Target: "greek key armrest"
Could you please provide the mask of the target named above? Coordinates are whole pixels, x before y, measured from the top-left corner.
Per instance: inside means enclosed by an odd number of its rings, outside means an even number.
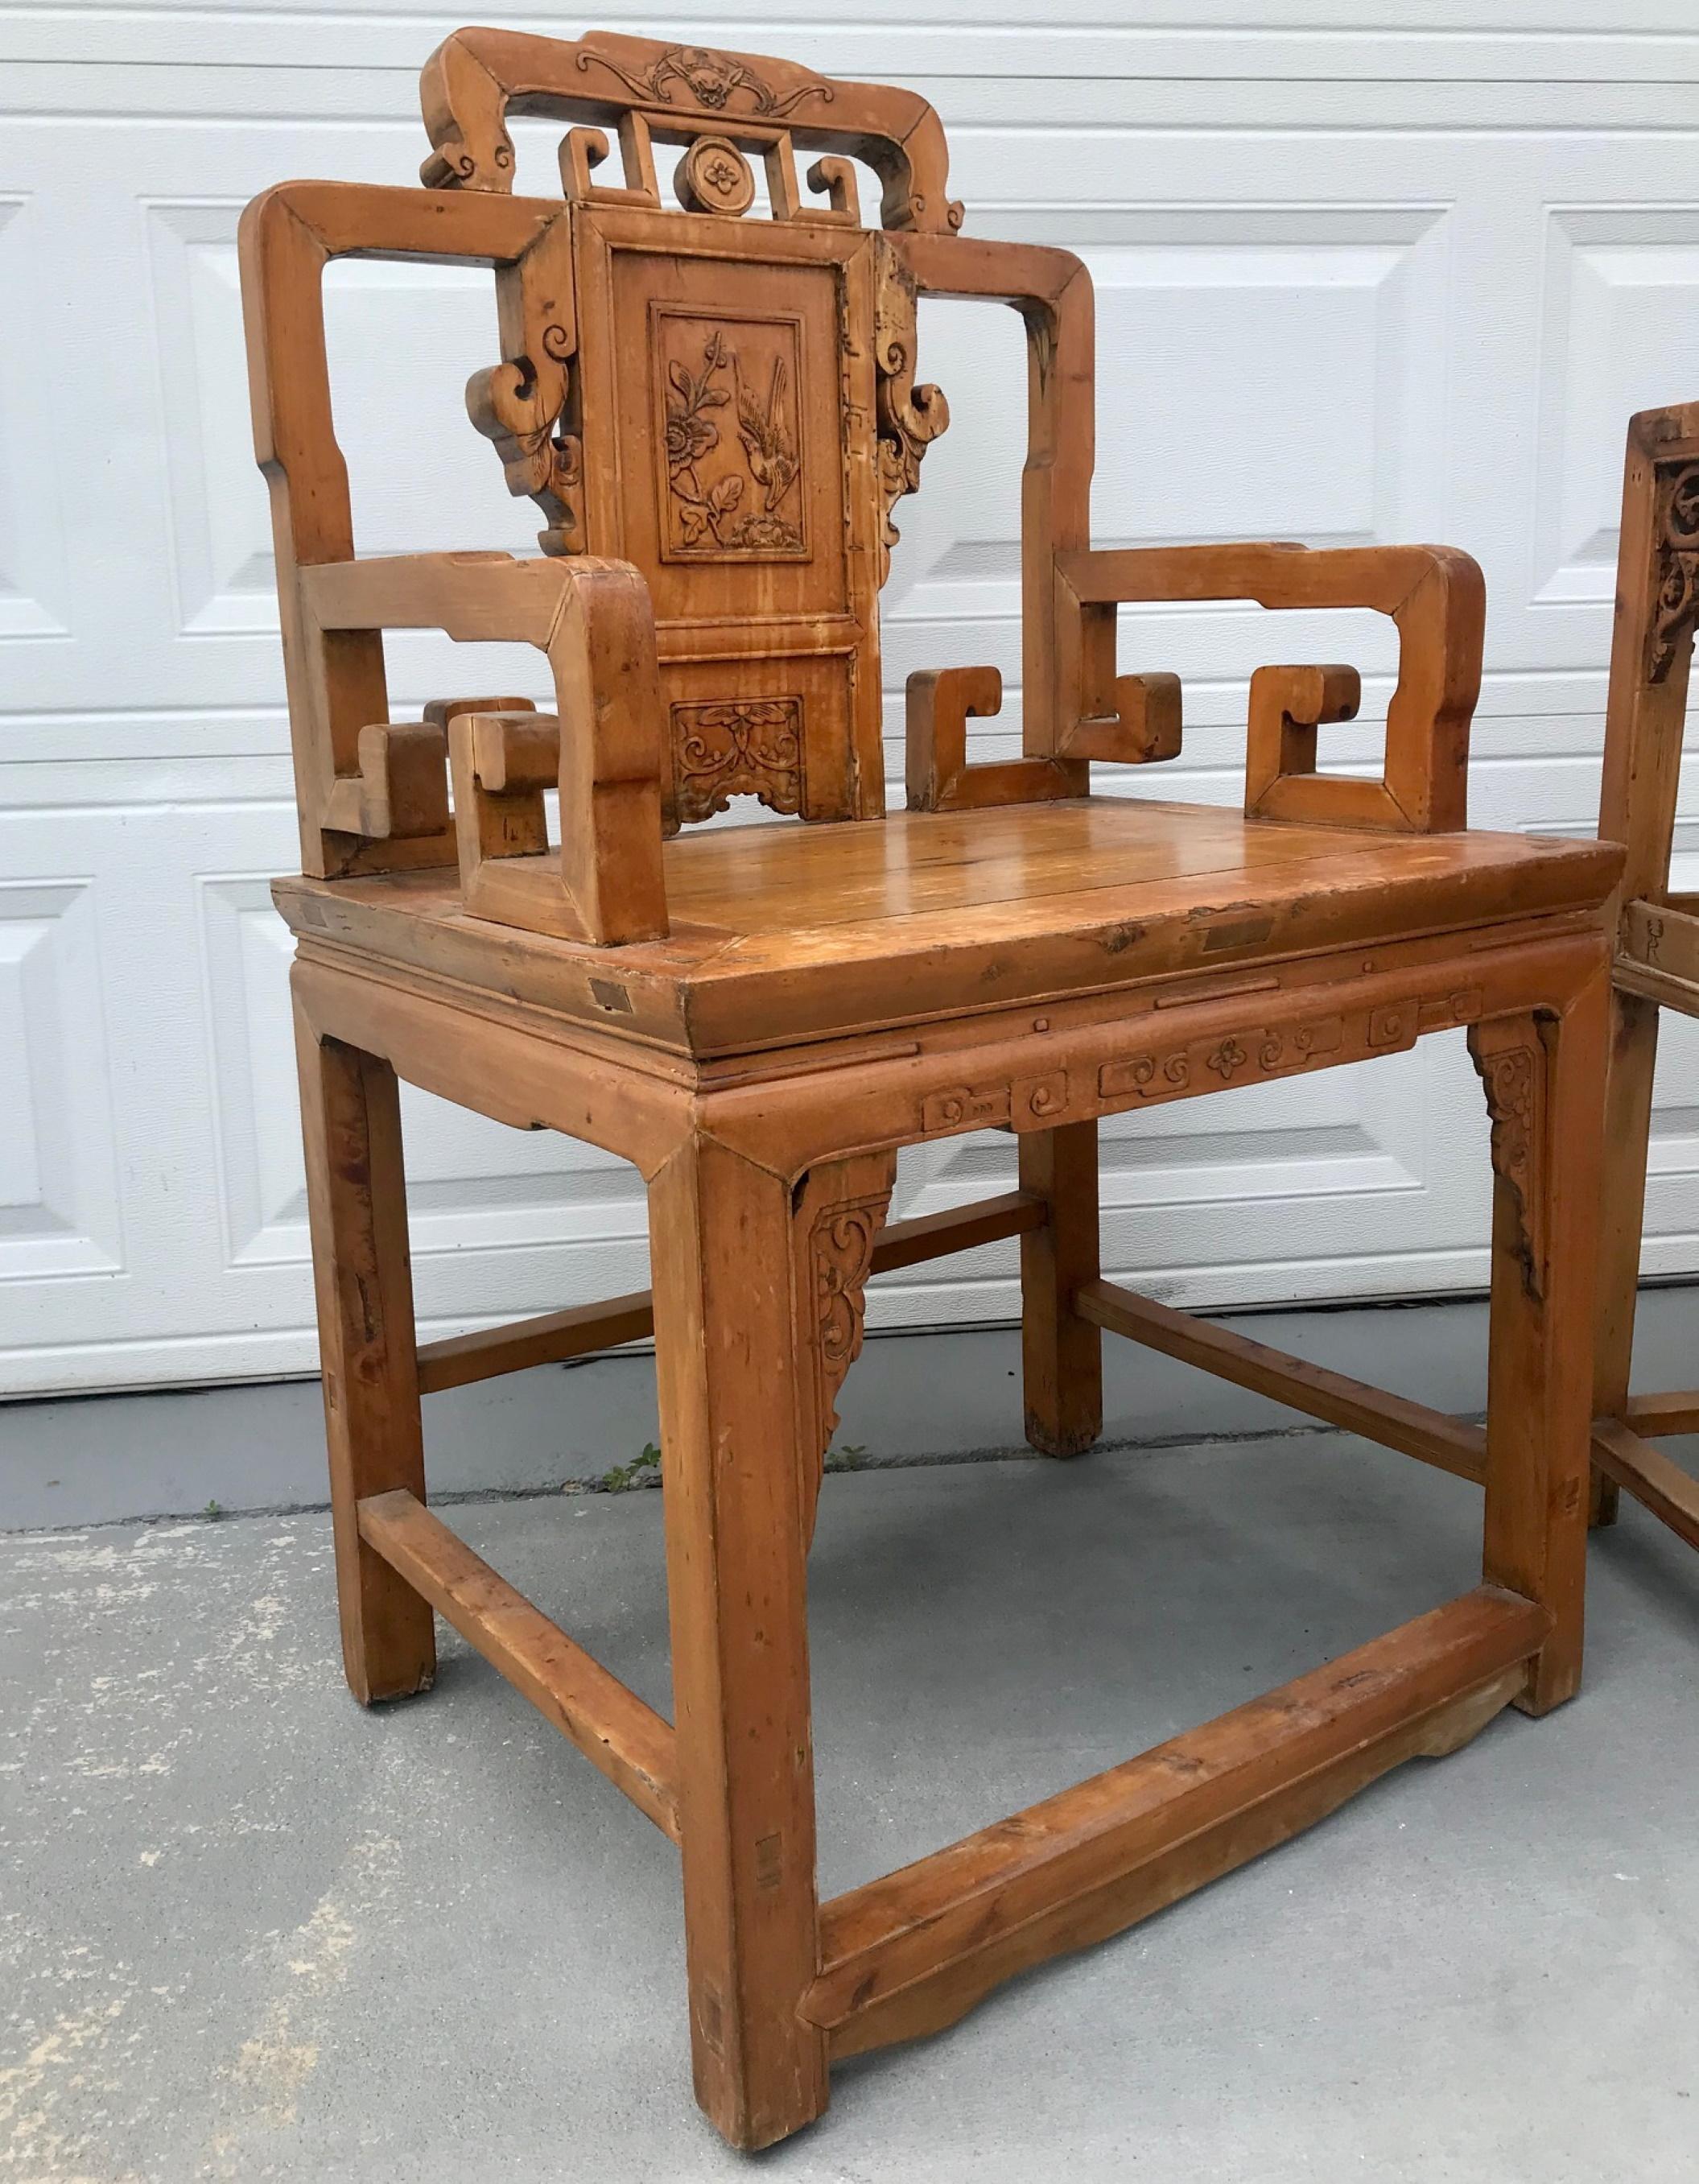
[[[630,565],[584,557],[519,561],[500,554],[409,555],[313,565],[298,571],[303,612],[317,632],[437,627],[457,640],[526,642],[547,655],[556,688],[555,715],[535,715],[519,699],[458,700],[432,707],[425,724],[379,724],[360,736],[360,776],[337,781],[330,792],[357,814],[405,803],[397,788],[433,778],[446,826],[445,733],[455,783],[454,827],[467,909],[504,922],[610,946],[665,936],[667,928],[662,861],[660,707],[652,611],[644,580]],[[543,822],[543,788],[559,782],[561,842],[558,855],[548,850]]]
[[[1388,710],[1384,776],[1379,782],[1317,773],[1317,728],[1325,722],[1352,717],[1360,700],[1360,678],[1351,666],[1262,667],[1251,680],[1245,808],[1253,816],[1412,832],[1449,832],[1465,827],[1468,729],[1479,689],[1485,612],[1483,577],[1473,559],[1452,549],[1427,545],[1315,550],[1290,544],[1257,543],[1063,553],[1057,557],[1058,583],[1071,595],[1083,659],[1112,657],[1114,610],[1122,603],[1251,599],[1272,610],[1366,608],[1389,616],[1400,632],[1399,678]]]

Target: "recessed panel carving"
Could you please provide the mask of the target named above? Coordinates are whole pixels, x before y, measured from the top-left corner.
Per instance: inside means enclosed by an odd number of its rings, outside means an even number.
[[[662,552],[669,560],[799,560],[809,559],[800,394],[805,362],[801,320],[795,316],[715,318],[655,306],[651,315],[658,448],[664,450],[664,475],[660,478]]]
[[[801,699],[789,696],[771,699],[743,699],[716,703],[675,703],[671,708],[678,817],[685,822],[703,819],[727,808],[734,795],[753,794],[777,812],[794,814],[804,809],[805,743]]]

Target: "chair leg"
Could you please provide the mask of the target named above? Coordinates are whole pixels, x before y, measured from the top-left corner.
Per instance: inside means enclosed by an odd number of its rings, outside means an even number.
[[[1050,1212],[1046,1223],[1021,1239],[1023,1386],[1026,1437],[1040,1453],[1060,1457],[1080,1454],[1099,1439],[1102,1424],[1101,1330],[1072,1309],[1078,1286],[1100,1274],[1099,1163],[1096,1123],[1089,1121],[1021,1135],[1017,1147],[1021,1190],[1045,1201]]]
[[[1618,991],[1613,995],[1610,1071],[1606,1110],[1603,1202],[1593,1407],[1596,1417],[1625,1418],[1631,1384],[1632,1357],[1643,1227],[1650,1120],[1659,1018],[1657,1004],[1638,995]],[[1619,1492],[1617,1483],[1595,1467],[1590,1516],[1595,1525],[1609,1524],[1616,1518]]]
[[[436,1663],[433,1615],[429,1604],[359,1538],[356,1505],[364,1497],[402,1487],[425,1499],[424,1465],[397,1081],[387,1061],[317,1034],[298,1006],[296,1026],[309,1214],[318,1313],[342,1638],[348,1682],[361,1703],[405,1697],[431,1686]]]
[[[801,1435],[792,1283],[791,1194],[783,1182],[710,1140],[695,1140],[676,1152],[649,1184],[649,1217],[661,1424],[675,1724],[694,2081],[699,2103],[734,2147],[757,2149],[791,2133],[823,2112],[828,2098],[825,2034],[800,2019],[797,2008],[819,1964],[804,1533],[799,1493]]]
[[[1491,1112],[1494,1195],[1484,1553],[1485,1579],[1541,1603],[1552,1613],[1553,1627],[1516,1702],[1528,1713],[1541,1714],[1574,1694],[1581,1666],[1591,1407],[1590,1351],[1596,1289],[1602,1082],[1609,989],[1602,977],[1585,989],[1558,1018],[1524,1014],[1474,1026],[1469,1040]]]

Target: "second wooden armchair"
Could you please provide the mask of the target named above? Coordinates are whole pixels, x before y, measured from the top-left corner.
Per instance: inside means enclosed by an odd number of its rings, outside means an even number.
[[[1540,1714],[1573,1693],[1580,1671],[1595,1191],[1608,965],[1600,915],[1617,850],[1465,832],[1466,738],[1479,676],[1483,596],[1473,563],[1441,548],[1092,549],[1093,292],[1070,254],[963,237],[936,115],[907,92],[825,80],[788,63],[595,34],[575,43],[467,31],[426,68],[426,187],[287,184],[250,207],[242,239],[259,455],[271,482],[305,871],[276,890],[299,943],[294,977],[345,1658],[361,1701],[405,1698],[432,1680],[434,1608],[466,1635],[681,1849],[697,2094],[733,2144],[763,2146],[822,2112],[831,2059],[941,2027],[1023,1966],[1106,1936],[1301,1830],[1400,1761],[1452,1750],[1509,1703]],[[805,1574],[822,1467],[872,1272],[1011,1235],[1021,1237],[1027,1436],[1040,1451],[1073,1457],[1098,1436],[1105,1329],[1253,1383],[1485,1486],[1481,1585],[1283,1689],[831,1903],[816,1898]],[[1096,1124],[1103,1117],[1380,1056],[1463,1026],[1485,1084],[1495,1171],[1490,1422],[1483,1431],[1210,1329],[1104,1280],[1098,1261]],[[654,1713],[477,1560],[426,1506],[421,1393],[654,1333],[660,1369],[674,1719]],[[1022,758],[970,764],[965,722],[1000,703],[989,670],[921,676],[909,688],[909,810],[885,815],[877,604],[894,522],[948,411],[915,372],[918,294],[1012,304],[1027,331]],[[546,516],[542,560],[471,554],[358,560],[326,383],[320,276],[343,254],[464,259],[494,268],[502,351],[468,391],[473,420]],[[635,1162],[649,1193],[654,1292],[442,1343],[415,1344],[396,1077],[521,1128],[556,1129]],[[1396,623],[1401,650],[1381,780],[1321,772],[1317,731],[1357,705],[1349,668],[1272,666],[1251,683],[1245,811],[1091,795],[1090,764],[1160,761],[1180,747],[1178,685],[1117,673],[1117,604],[1156,598],[1375,608]],[[547,660],[552,710],[511,697],[444,699],[415,723],[390,721],[381,632],[414,627],[532,643]],[[886,1226],[897,1148],[992,1126],[1017,1134],[1019,1190],[945,1216]],[[515,198],[507,114],[562,119],[561,196]],[[795,823],[682,832],[745,794]],[[879,176],[882,226],[861,226],[852,159]],[[663,208],[655,147],[677,146],[677,211]],[[601,180],[613,130],[624,172]]]

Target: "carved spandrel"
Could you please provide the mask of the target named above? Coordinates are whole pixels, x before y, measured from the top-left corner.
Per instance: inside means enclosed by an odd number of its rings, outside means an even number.
[[[798,1193],[793,1223],[800,1468],[799,1514],[804,1540],[811,1537],[825,1456],[840,1422],[835,1403],[850,1366],[861,1351],[865,1331],[865,1290],[877,1235],[885,1219],[895,1178],[895,1152],[855,1155],[811,1171]]]
[[[793,315],[711,319],[697,312],[655,307],[651,315],[663,557],[670,560],[805,560],[809,556],[800,391],[803,372],[801,320]]]
[[[795,696],[771,699],[744,699],[708,703],[679,702],[671,706],[677,816],[682,822],[699,821],[727,809],[734,795],[751,794],[776,812],[795,815],[805,807],[805,749],[802,701]]]
[[[1546,1159],[1546,1052],[1539,1021],[1527,1016],[1473,1025],[1468,1034],[1469,1050],[1485,1089],[1490,1121],[1490,1156],[1495,1173],[1507,1187],[1516,1223],[1516,1249],[1528,1295],[1537,1301],[1545,1295],[1546,1245],[1542,1171]]]
[[[1655,601],[1647,640],[1646,680],[1655,684],[1666,681],[1680,650],[1691,646],[1699,621],[1699,462],[1684,461],[1657,465]]]
[[[877,465],[883,504],[879,582],[888,576],[890,551],[901,536],[893,517],[896,502],[918,488],[921,461],[927,447],[949,426],[949,404],[936,385],[915,383],[917,343],[916,298],[913,281],[887,245],[877,248],[875,296],[875,330]]]
[[[527,356],[475,374],[467,388],[467,406],[473,424],[496,445],[510,492],[516,497],[530,497],[548,520],[538,542],[546,554],[560,556],[584,551],[582,443],[577,434],[560,429],[567,393],[566,359],[545,357],[542,370]]]

